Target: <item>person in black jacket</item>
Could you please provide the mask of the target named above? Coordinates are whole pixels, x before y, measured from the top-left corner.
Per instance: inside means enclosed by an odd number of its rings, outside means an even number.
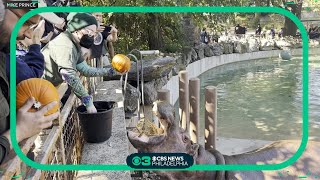
[[[241,28],[240,24],[237,24],[235,27],[235,33],[236,35],[241,34]]]
[[[258,26],[255,32],[255,35],[261,35],[262,28],[261,27],[259,23]]]
[[[276,34],[276,32],[273,24],[272,27],[271,27],[269,35],[271,35],[272,39],[274,39]]]
[[[44,25],[45,21],[43,20],[42,20],[32,33],[32,38],[30,43],[25,45],[28,50],[17,50],[16,53],[16,70],[22,70],[18,72],[20,73],[16,73],[16,84],[19,84],[21,81],[32,78],[41,78],[43,74],[44,70],[44,63],[45,65],[43,53],[42,55],[41,50],[41,42],[40,42],[42,35],[44,31]],[[10,54],[6,54],[6,74],[9,81],[10,79]],[[27,42],[31,40],[30,39],[26,37],[26,39],[21,41],[23,41]]]
[[[209,38],[208,34],[206,30],[206,28],[203,28],[200,34],[200,39],[202,43],[208,44],[209,42]]]
[[[5,54],[10,53],[10,38],[13,28],[18,20],[29,10],[25,9],[4,9],[2,0],[0,0],[0,68],[0,85],[1,89],[0,94],[0,164],[2,164],[9,152],[12,146],[10,141],[11,137],[10,132],[9,119],[9,85],[5,73],[6,67]],[[16,138],[18,142],[20,142],[25,139],[33,136],[39,133],[43,129],[51,126],[54,119],[58,118],[59,112],[53,114],[48,116],[44,116],[46,112],[55,106],[59,102],[54,102],[50,103],[42,108],[36,112],[28,112],[35,102],[35,98],[30,97],[23,107],[17,110],[16,121]],[[24,39],[24,37],[30,35],[30,27],[33,26],[39,22],[39,16],[34,16],[24,23],[24,24],[20,29],[18,33],[18,39]]]
[[[241,27],[241,32],[239,33],[244,35],[245,33],[246,35],[247,29],[245,26],[245,25],[244,23]]]
[[[278,37],[281,38],[285,37],[284,36],[284,28],[282,27],[278,33]]]
[[[99,12],[95,12],[97,13],[92,13],[92,14],[96,19],[98,23],[97,33],[101,33],[101,42],[98,44],[94,44],[91,48],[91,57],[90,59],[96,58],[97,60],[97,64],[99,64],[102,59],[103,52],[103,48],[108,48],[109,56],[110,54],[110,59],[112,59],[114,55],[114,51],[113,44],[114,43],[117,41],[118,37],[117,32],[118,34],[118,30],[115,27],[110,25],[111,26],[102,25],[103,21],[103,13]]]

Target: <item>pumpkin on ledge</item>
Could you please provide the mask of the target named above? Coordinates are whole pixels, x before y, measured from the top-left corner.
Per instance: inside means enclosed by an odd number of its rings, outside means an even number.
[[[131,64],[130,59],[126,56],[122,54],[116,54],[112,59],[112,63],[111,63],[113,68],[120,73],[124,73],[129,71],[131,66]]]
[[[46,80],[38,78],[30,78],[19,83],[16,88],[16,105],[17,109],[21,108],[26,102],[30,97],[34,97],[36,101],[36,102],[33,106],[29,111],[29,112],[33,112],[37,111],[43,107],[44,106],[54,101],[60,102],[59,101],[59,95],[57,90],[53,85],[53,84]],[[52,114],[58,111],[59,109],[59,103],[56,105],[45,114],[45,116]]]

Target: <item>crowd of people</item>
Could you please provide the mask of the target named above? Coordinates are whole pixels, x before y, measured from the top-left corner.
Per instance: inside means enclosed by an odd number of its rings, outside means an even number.
[[[38,15],[36,15],[26,21],[20,29],[18,33],[16,43],[17,47],[16,54],[16,60],[17,72],[16,76],[17,84],[24,80],[31,78],[43,78],[49,81],[58,88],[62,82],[67,82],[71,91],[78,97],[85,106],[88,113],[93,113],[98,112],[93,104],[93,99],[81,82],[79,74],[88,77],[101,77],[106,76],[110,77],[121,74],[116,71],[111,67],[103,67],[99,68],[88,66],[87,61],[93,59],[100,65],[104,59],[106,65],[110,59],[106,60],[106,55],[108,51],[111,58],[114,56],[113,43],[117,41],[117,36],[118,30],[113,26],[108,26],[103,24],[103,13],[95,13],[91,14],[87,13],[61,13],[59,14],[54,14],[62,19],[63,23],[59,24],[54,24],[49,20]],[[10,134],[9,117],[9,90],[10,70],[10,37],[16,22],[30,9],[4,9],[2,0],[0,0],[0,82],[1,88],[0,97],[1,101],[0,106],[0,164],[4,160],[11,148]],[[34,98],[30,97],[23,107],[17,109],[16,124],[16,138],[18,142],[38,134],[42,129],[50,127],[54,119],[58,118],[59,112],[46,116],[46,112],[60,102],[52,102],[46,105],[36,112],[28,112],[35,102]]]
[[[276,38],[283,38],[284,36],[284,32],[285,28],[283,27],[278,30],[276,29],[274,25],[271,25],[270,29],[262,28],[260,24],[258,24],[254,31],[252,35],[255,35],[256,37],[267,38],[275,39]],[[209,44],[214,42],[218,42],[219,37],[215,37],[214,35],[209,35],[212,34],[205,29],[204,27],[200,33],[200,43]],[[241,24],[237,24],[234,28],[234,35],[238,37],[242,37],[248,34],[248,30],[245,24],[239,25]],[[310,25],[310,27],[308,31],[309,38],[311,39],[320,38],[320,30],[319,26]],[[222,33],[221,31],[221,35],[226,36],[230,34],[227,29]],[[301,36],[299,32],[297,32],[295,37],[299,37]]]
[[[276,36],[277,34],[280,39],[281,38],[283,37],[284,29],[285,28],[281,28],[278,32],[279,33],[277,33],[275,28],[274,25],[272,25],[268,33],[267,32],[266,30],[263,30],[260,24],[258,24],[256,29],[255,30],[255,35],[258,36],[265,38],[266,38],[268,34],[273,40]]]
[[[200,42],[206,44],[212,43],[214,42],[218,42],[219,36],[216,34],[209,34],[206,29],[205,26],[200,33]]]

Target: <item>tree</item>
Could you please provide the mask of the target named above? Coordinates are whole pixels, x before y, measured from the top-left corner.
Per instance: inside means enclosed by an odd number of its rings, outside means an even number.
[[[261,13],[255,13],[254,20],[253,25],[254,23],[254,27],[258,27],[256,26],[260,23]],[[256,0],[255,3],[256,6],[261,6],[262,3],[261,0]],[[268,0],[267,5],[269,2],[269,0]]]
[[[193,43],[185,43],[186,39],[190,40],[198,38],[186,38],[191,36],[198,37],[197,30],[205,26],[210,30],[214,32],[221,32],[235,24],[236,13],[110,13],[106,13],[104,19],[108,24],[115,23],[120,33],[119,41],[114,45],[117,52],[125,53],[132,49],[157,49],[162,51],[173,52],[180,50],[184,46],[189,46]],[[265,6],[282,7],[285,2],[290,0],[243,0],[239,1],[231,0],[218,0],[214,1],[210,0],[162,0],[160,1],[144,0],[79,0],[83,6],[238,6],[242,5],[249,6]],[[261,16],[265,14],[257,13],[254,14],[250,13],[241,13],[241,18],[248,22],[249,27],[255,27],[260,22]],[[286,18],[285,21],[285,35],[295,35],[297,28],[295,24]],[[300,17],[302,4],[290,5],[286,7],[291,9],[294,14]],[[186,22],[193,22],[195,28],[185,29],[182,26],[186,24]],[[304,0],[307,1],[315,1],[313,0]],[[193,32],[188,32],[192,29]]]
[[[150,49],[159,50],[163,50],[164,47],[163,42],[163,31],[161,27],[160,16],[159,18],[160,14],[158,13],[147,13],[147,21],[148,25],[146,26],[146,30],[148,38],[147,37],[148,43],[149,50]]]
[[[288,3],[284,0],[283,0],[283,4],[284,4],[286,10],[288,10],[298,17],[299,19],[301,18],[301,14],[302,8],[303,0],[299,0],[297,3],[291,4],[286,4]],[[297,31],[297,27],[295,23],[291,20],[289,18],[285,17],[284,32],[284,36],[295,36]]]
[[[160,19],[160,14],[158,13],[148,13],[146,14],[147,18],[147,22],[146,31],[148,36],[147,41],[148,39],[148,43],[149,49],[159,50],[163,50],[164,46],[163,45],[163,34]],[[150,0],[146,0],[145,2],[145,6],[157,6],[157,5],[156,1]]]

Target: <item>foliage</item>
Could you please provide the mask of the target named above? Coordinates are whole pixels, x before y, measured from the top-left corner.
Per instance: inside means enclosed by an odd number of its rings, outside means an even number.
[[[316,12],[320,12],[320,1],[318,0],[305,0],[305,6],[304,10],[307,12],[313,12],[311,11]]]
[[[166,52],[179,51],[184,46],[183,35],[181,28],[181,21],[183,16],[190,16],[195,24],[199,29],[205,27],[214,34],[229,29],[235,25],[244,23],[248,28],[255,28],[260,18],[265,16],[267,14],[259,13],[254,14],[250,13],[192,13],[188,14],[182,13],[160,13],[156,15],[153,13],[107,13],[104,16],[104,21],[108,24],[115,24],[120,33],[119,41],[114,44],[117,53],[126,53],[131,50],[136,48],[141,49],[151,49],[151,47],[156,47],[160,50]],[[291,0],[242,0],[238,1],[232,0],[219,0],[215,1],[209,0],[162,0],[160,1],[144,0],[78,0],[82,6],[269,6],[284,7],[284,3]],[[320,0],[305,0],[315,10],[319,9]],[[149,18],[153,18],[156,17],[154,22]],[[279,26],[283,26],[283,22],[281,22]],[[158,41],[160,43],[154,43]]]

